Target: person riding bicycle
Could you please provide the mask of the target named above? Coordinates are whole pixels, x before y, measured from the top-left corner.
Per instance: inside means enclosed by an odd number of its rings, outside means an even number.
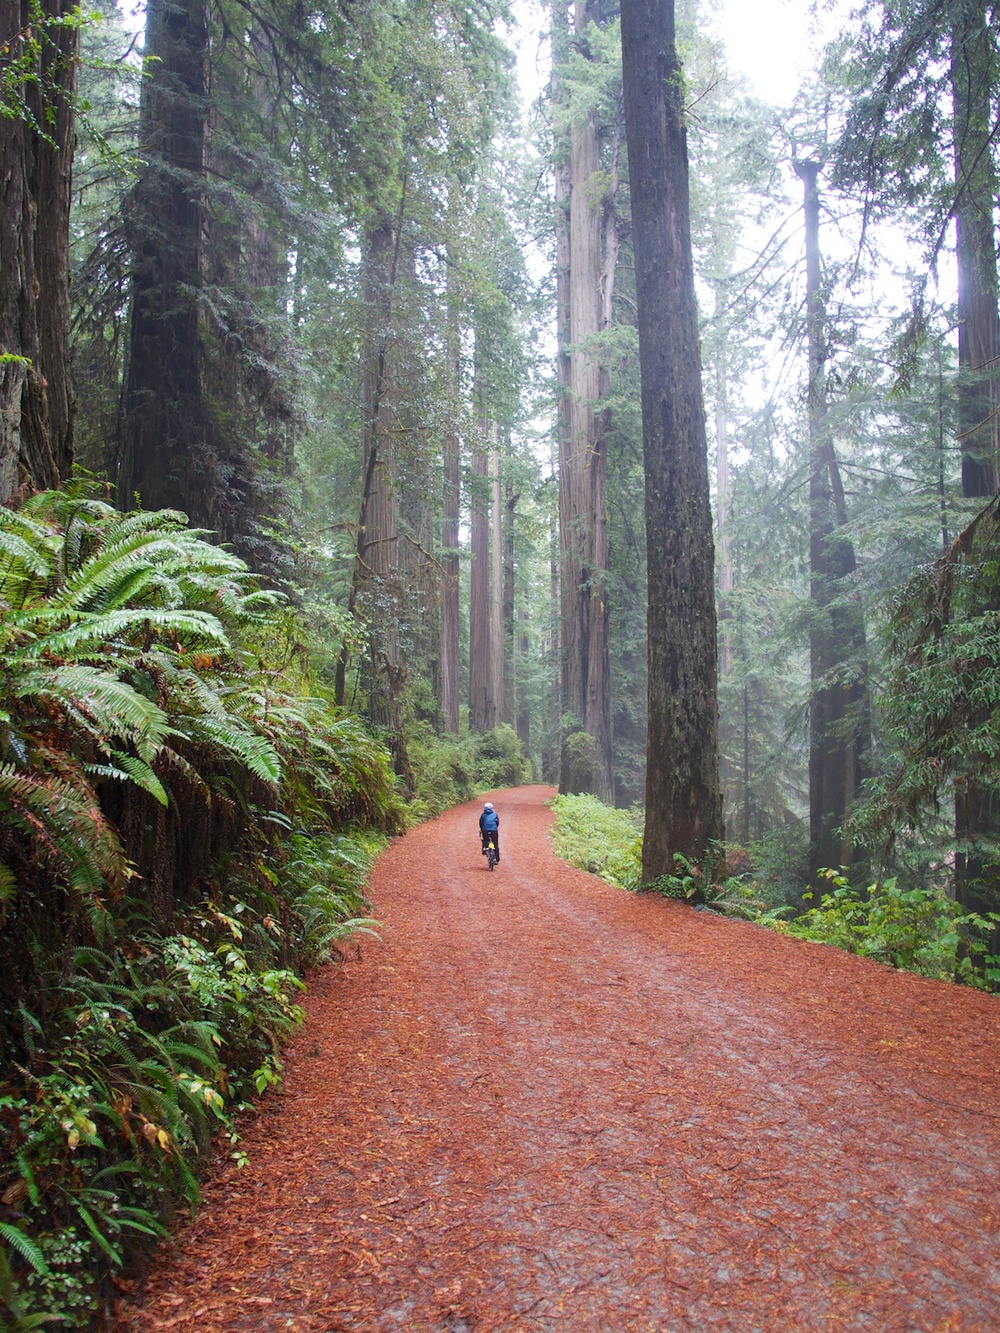
[[[499,817],[492,804],[487,801],[479,819],[479,826],[482,843],[482,854],[486,855],[488,845],[492,844],[496,852],[496,861],[499,865],[500,860],[498,834],[499,826]]]

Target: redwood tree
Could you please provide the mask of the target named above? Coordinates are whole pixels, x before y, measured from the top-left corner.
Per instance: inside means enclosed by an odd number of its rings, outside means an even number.
[[[0,121],[0,503],[9,500],[21,486],[38,489],[57,485],[70,471],[73,448],[73,414],[69,372],[69,227],[79,26],[75,18],[76,6],[67,0],[43,0],[36,15],[26,1],[0,3],[0,48],[4,55],[4,103]]]
[[[572,727],[584,733],[586,743],[563,745],[561,784],[566,791],[590,790],[606,801],[613,800],[608,632],[606,488],[608,413],[600,405],[610,389],[593,342],[610,322],[618,249],[615,203],[620,127],[616,127],[610,171],[602,171],[602,135],[596,111],[570,108],[557,70],[570,44],[568,12],[561,1],[553,6],[554,99],[566,124],[556,166],[556,213],[559,367],[562,395],[559,418],[559,510],[561,554],[562,708]],[[600,0],[575,0],[572,43],[576,53],[586,55],[590,25],[602,22],[606,7]]]
[[[199,298],[204,268],[206,146],[209,121],[208,79],[209,31],[205,0],[150,0],[147,9],[145,53],[150,62],[141,101],[139,149],[144,163],[128,210],[132,257],[130,334],[118,476],[120,500],[126,506],[136,498],[144,508],[176,507],[185,510],[198,525],[215,526],[221,481],[209,443]]]
[[[982,3],[960,0],[953,17],[950,69],[954,125],[955,219],[958,280],[959,363],[958,409],[962,467],[962,495],[983,500],[997,493],[1000,437],[1000,318],[998,314],[998,276],[994,213],[999,181],[993,155],[994,109],[998,83],[998,57]],[[995,853],[984,849],[1000,837],[1000,803],[994,790],[961,774],[956,776],[956,882],[959,899],[971,911],[996,910],[1000,897]],[[983,609],[993,611],[1000,603],[999,591]]]
[[[812,159],[795,162],[795,171],[803,183],[807,279],[808,404],[810,465],[809,482],[810,571],[810,871],[851,865],[854,847],[841,828],[865,776],[869,746],[864,619],[851,582],[857,569],[853,544],[844,532],[847,516],[844,489],[827,412],[827,325],[819,237],[820,224],[819,163]]]
[[[641,864],[645,883],[675,870],[675,854],[700,861],[723,831],[717,755],[717,645],[712,528],[698,330],[691,247],[687,150],[683,105],[683,74],[676,50],[673,0],[622,0],[623,83],[629,156],[641,371],[648,573],[648,723],[645,826]]]

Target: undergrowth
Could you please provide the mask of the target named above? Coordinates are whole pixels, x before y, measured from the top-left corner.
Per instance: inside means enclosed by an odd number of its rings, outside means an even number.
[[[313,693],[301,662],[290,670],[301,635],[294,615],[272,594],[256,590],[243,563],[190,530],[179,513],[121,514],[100,500],[67,492],[34,496],[15,512],[0,508],[0,1154],[0,1327],[20,1332],[37,1327],[87,1328],[111,1308],[114,1276],[198,1199],[198,1174],[214,1139],[242,1163],[235,1116],[255,1095],[281,1082],[281,1046],[300,1021],[301,971],[332,956],[352,933],[377,929],[363,890],[371,858],[405,817],[387,755],[360,723]]]
[[[641,882],[641,846],[644,815],[640,807],[618,810],[604,804],[596,796],[562,794],[553,799],[551,805],[558,817],[552,835],[554,849],[557,855],[579,868],[599,876],[612,885],[629,890],[637,890]]]
[[[411,818],[418,820],[431,817],[486,791],[521,785],[532,780],[532,767],[513,728],[506,724],[481,734],[468,732],[455,736],[437,736],[429,725],[422,724],[413,726],[406,739],[415,785],[414,795],[409,807]]]

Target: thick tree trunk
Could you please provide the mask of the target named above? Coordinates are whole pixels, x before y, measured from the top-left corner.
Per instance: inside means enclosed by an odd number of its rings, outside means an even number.
[[[146,56],[152,62],[144,84],[140,115],[140,156],[144,164],[131,201],[129,216],[133,257],[130,335],[118,480],[119,500],[126,506],[136,500],[143,508],[179,507],[199,526],[217,527],[224,504],[225,482],[219,473],[206,418],[198,292],[203,282],[204,185],[208,111],[207,79],[209,34],[204,0],[151,0],[147,7]]]
[[[0,117],[0,355],[0,503],[10,500],[20,488],[37,489],[55,486],[70,472],[73,450],[73,416],[69,359],[69,220],[75,132],[74,96],[77,72],[78,30],[74,25],[51,26],[70,15],[75,7],[66,0],[42,0],[42,29],[33,34],[42,43],[36,69],[38,80],[21,88],[27,105],[44,135],[20,117]],[[5,0],[0,6],[0,48],[19,58],[34,17],[27,3]]]
[[[644,883],[674,871],[676,853],[699,863],[723,830],[717,763],[717,646],[712,533],[697,313],[691,249],[687,152],[683,113],[683,77],[675,46],[672,0],[624,0],[622,7],[623,74],[637,289],[645,471],[648,578],[648,723],[645,826],[641,867]]]
[[[562,165],[557,168],[557,282],[562,281],[559,327],[560,377],[564,387],[566,414],[560,428],[560,512],[562,647],[561,680],[563,712],[571,729],[586,733],[563,745],[561,783],[564,790],[593,792],[606,801],[612,801],[609,659],[608,648],[606,501],[606,413],[601,414],[602,376],[594,348],[583,346],[600,332],[611,309],[618,244],[617,229],[612,222],[607,265],[601,250],[607,201],[594,189],[601,164],[599,129],[594,114],[572,124],[568,137],[568,178]],[[578,36],[600,15],[597,6],[576,0],[574,26]],[[568,20],[564,6],[559,6],[560,32],[553,37],[557,59],[568,40]],[[563,97],[557,81],[554,96]]]
[[[411,775],[402,727],[401,695],[406,676],[398,644],[398,539],[396,503],[394,433],[396,410],[393,400],[396,351],[392,331],[393,298],[398,276],[399,227],[382,215],[374,218],[363,236],[363,285],[368,318],[363,351],[362,396],[362,446],[363,478],[349,610],[363,622],[368,632],[368,646],[359,671],[371,721],[382,731],[397,773],[411,786]],[[341,705],[346,699],[347,650],[343,650],[337,665],[336,698]]]
[[[489,463],[491,488],[490,555],[490,686],[496,722],[511,720],[504,713],[505,640],[503,606],[504,575],[503,516],[499,430],[493,425]]]
[[[951,74],[954,120],[956,250],[958,265],[959,374],[958,397],[963,497],[984,499],[997,491],[1000,436],[1000,322],[998,315],[998,279],[994,214],[998,185],[991,141],[998,66],[982,3],[966,0],[959,8],[952,36]],[[1000,841],[1000,802],[994,792],[975,782],[956,783],[955,822],[959,847],[956,857],[956,892],[964,909],[981,913],[1000,909],[1000,878],[991,855],[980,852],[978,843]]]
[[[819,240],[820,200],[817,186],[818,164],[812,161],[795,162],[795,171],[803,182],[807,276],[810,472],[809,497],[810,537],[810,682],[810,872],[851,865],[856,849],[840,831],[865,774],[869,746],[863,614],[848,585],[856,570],[853,544],[841,532],[847,520],[845,497],[827,415],[826,384],[826,319]]]

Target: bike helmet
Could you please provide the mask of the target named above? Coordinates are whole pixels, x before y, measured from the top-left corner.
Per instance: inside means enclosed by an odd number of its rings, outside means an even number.
[[[484,807],[485,811],[493,811],[493,806],[491,802],[487,802]]]

